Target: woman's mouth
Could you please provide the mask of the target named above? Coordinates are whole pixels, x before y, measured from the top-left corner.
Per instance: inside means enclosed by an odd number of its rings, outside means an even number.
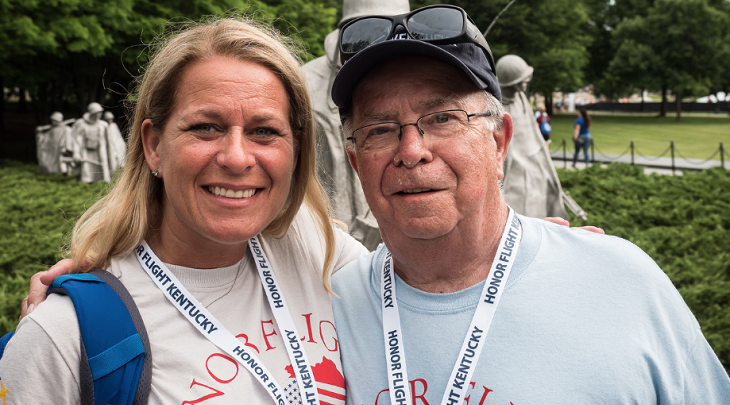
[[[257,189],[240,190],[236,191],[219,187],[208,186],[208,191],[215,196],[233,199],[239,199],[252,197],[256,192]]]

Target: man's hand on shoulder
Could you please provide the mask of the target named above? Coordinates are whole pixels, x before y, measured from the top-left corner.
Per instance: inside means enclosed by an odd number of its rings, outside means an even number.
[[[544,220],[558,225],[565,226],[570,226],[570,222],[560,217],[547,217],[542,219]],[[605,231],[601,228],[593,226],[583,226],[581,227],[574,227],[574,229],[580,229],[599,234],[605,234]]]
[[[59,276],[72,273],[73,267],[73,261],[70,259],[63,259],[46,271],[39,272],[32,276],[30,281],[29,294],[21,303],[21,314],[19,320],[21,320],[30,313],[41,303],[46,299],[46,293],[47,289],[53,282]]]

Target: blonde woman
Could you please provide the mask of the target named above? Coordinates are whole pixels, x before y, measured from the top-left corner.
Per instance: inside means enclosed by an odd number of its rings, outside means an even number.
[[[360,244],[333,225],[326,199],[315,174],[315,144],[310,101],[296,54],[273,29],[244,19],[222,19],[185,28],[159,46],[138,84],[127,158],[122,175],[109,192],[83,215],[74,228],[70,252],[76,267],[105,269],[120,280],[136,303],[149,335],[152,365],[150,403],[196,403],[215,397],[222,403],[279,403],[309,399],[314,391],[323,402],[344,403],[344,385],[329,295],[329,272],[367,251]],[[21,322],[0,363],[0,373],[9,403],[81,403],[79,326],[73,305],[67,297],[54,294]],[[196,304],[181,305],[180,296]],[[302,353],[309,359],[303,368]]]

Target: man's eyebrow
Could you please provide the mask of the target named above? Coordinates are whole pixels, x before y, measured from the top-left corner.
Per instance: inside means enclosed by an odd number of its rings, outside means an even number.
[[[461,106],[461,98],[455,94],[453,95],[435,97],[423,100],[417,103],[420,109],[429,110],[439,107],[447,107],[452,108]],[[362,113],[363,121],[376,122],[396,121],[399,115],[399,111],[382,111],[384,112],[368,113]]]
[[[430,109],[443,106],[451,105],[455,105],[459,104],[459,98],[455,95],[451,95],[443,97],[437,97],[429,99],[423,100],[418,105],[425,109]]]
[[[395,111],[384,111],[386,112],[370,113],[364,113],[363,116],[364,120],[371,121],[376,121],[380,122],[385,121],[391,121],[395,120],[399,113]]]

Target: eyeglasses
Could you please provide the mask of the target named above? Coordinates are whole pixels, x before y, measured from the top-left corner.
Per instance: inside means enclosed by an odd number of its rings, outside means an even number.
[[[410,38],[438,45],[470,42],[479,45],[484,51],[494,72],[494,60],[490,49],[484,37],[471,19],[463,9],[457,6],[447,5],[433,5],[421,8],[408,13],[392,16],[368,16],[359,18],[349,22],[341,28],[339,44],[342,64],[353,56],[369,46],[388,40],[400,24],[405,30]]]
[[[414,123],[400,124],[396,122],[385,122],[363,126],[353,131],[352,136],[346,139],[354,143],[357,152],[363,153],[394,149],[401,140],[403,127],[412,125],[416,127],[422,137],[426,140],[440,140],[463,134],[468,128],[470,118],[493,116],[497,113],[490,111],[479,113],[469,114],[464,110],[455,109],[436,112],[422,116]]]

